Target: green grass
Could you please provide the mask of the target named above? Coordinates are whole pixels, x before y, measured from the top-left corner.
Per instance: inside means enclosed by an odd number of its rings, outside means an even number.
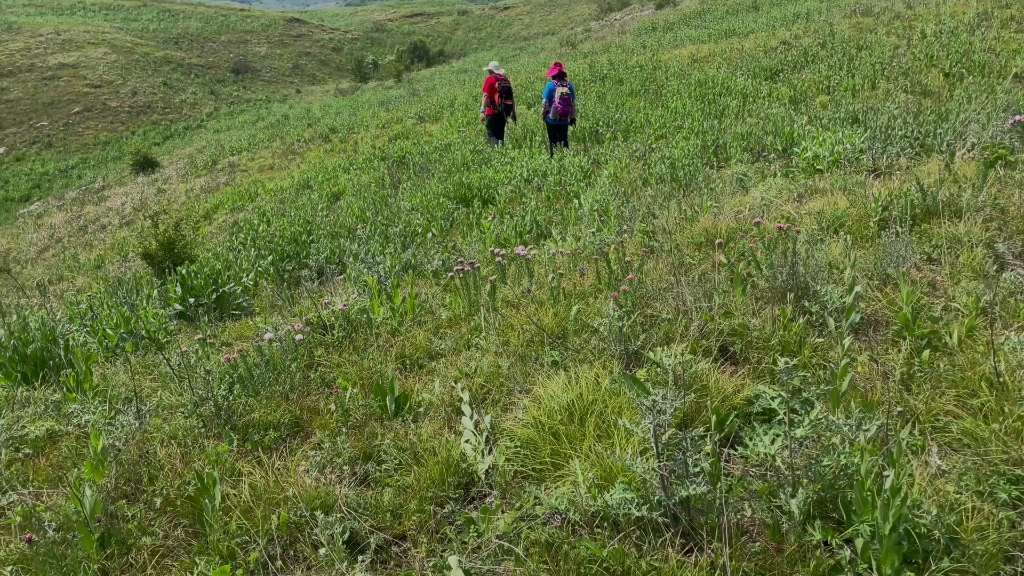
[[[46,148],[15,127],[19,155],[2,156],[8,216],[0,230],[0,318],[0,509],[8,527],[0,538],[0,563],[16,574],[112,573],[205,574],[224,564],[242,574],[453,573],[509,572],[568,574],[1011,574],[1020,570],[1024,453],[1021,204],[1023,133],[1005,123],[1024,108],[1022,32],[1012,3],[706,1],[598,27],[596,4],[523,0],[486,6],[421,1],[302,13],[300,24],[282,14],[177,4],[84,2],[49,13],[18,3],[0,24],[23,41],[43,29],[110,30],[166,50],[178,35],[189,54],[207,40],[266,47],[265,75],[225,79],[239,98],[179,117],[143,114],[137,124],[98,119],[94,133]],[[450,55],[446,64],[337,91],[320,69],[281,72],[293,53],[336,40],[343,55],[386,57],[415,37]],[[571,151],[549,162],[537,102],[548,63],[565,61],[581,98]],[[476,116],[482,65],[497,57],[511,73],[522,109],[503,150],[489,149]],[[130,176],[126,153],[148,149],[161,164],[154,174]],[[173,67],[152,63],[138,83],[174,77]],[[288,25],[324,31],[287,45]],[[170,224],[157,235],[143,218],[157,209]],[[4,91],[14,106],[52,108]],[[214,84],[212,71],[181,86]]]

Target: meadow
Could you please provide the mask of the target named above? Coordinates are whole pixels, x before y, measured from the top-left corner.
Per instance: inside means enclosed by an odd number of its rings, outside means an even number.
[[[593,25],[613,8],[636,14],[651,7],[546,0],[513,0],[487,5],[425,1],[285,14],[161,2],[80,0],[62,17],[16,0],[0,18],[0,50],[25,64],[0,64],[1,103],[26,112],[0,120],[0,211],[0,565],[7,574],[878,574],[1018,574],[1024,570],[1024,257],[1021,196],[1024,170],[1024,19],[1009,1],[723,0],[679,3],[636,18]],[[158,58],[141,63],[147,50],[129,51],[119,74],[153,90],[138,92],[182,113],[95,116],[89,130],[64,127],[47,143],[24,118],[73,102],[25,98],[44,58],[18,44],[46,34],[134,43],[141,28]],[[565,61],[580,98],[571,150],[549,161],[538,107],[544,72],[552,60]],[[499,59],[516,85],[520,117],[503,149],[489,149],[477,117],[482,65]],[[228,44],[266,47],[252,74],[232,74]],[[183,55],[216,41],[209,61],[172,58],[176,37]],[[409,56],[417,39],[432,58]],[[290,25],[308,31],[285,44]],[[189,85],[204,94],[182,101]]]

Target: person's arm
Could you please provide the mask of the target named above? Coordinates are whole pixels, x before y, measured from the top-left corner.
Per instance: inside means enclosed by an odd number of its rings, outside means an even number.
[[[542,117],[546,117],[550,108],[549,102],[552,97],[552,93],[553,91],[552,87],[552,83],[548,82],[542,94]]]
[[[569,90],[572,97],[574,106],[573,107],[573,113],[570,119],[570,124],[575,124],[576,120],[576,97],[573,85],[569,82]]]
[[[480,113],[480,121],[486,121],[486,110],[490,102],[490,95],[492,91],[493,85],[496,82],[493,76],[488,76],[484,82],[482,90],[483,95],[482,97]]]

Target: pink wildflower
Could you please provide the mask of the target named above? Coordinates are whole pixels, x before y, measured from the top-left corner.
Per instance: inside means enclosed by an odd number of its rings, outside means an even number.
[[[297,342],[300,342],[304,340],[304,338],[303,334],[299,333],[294,336],[294,340]]]
[[[629,287],[626,285],[622,285],[619,290],[620,290],[620,292],[624,293],[629,291]]]
[[[1006,125],[1007,127],[1012,128],[1017,126],[1024,125],[1024,115],[1016,115],[1009,120]]]
[[[802,231],[802,229],[798,227],[794,229],[794,231],[796,235],[800,235]]]
[[[625,259],[625,263],[629,264],[632,263],[632,258],[630,257],[626,257]]]
[[[323,299],[321,303],[322,307],[324,307],[325,308],[330,306],[330,301],[327,299]]]
[[[615,300],[619,299],[619,294],[617,293],[612,293],[611,296],[612,299]]]
[[[297,331],[301,331],[303,328],[303,324],[301,323],[296,323],[295,325],[294,323],[293,329]]]
[[[650,251],[648,248],[644,248],[641,250],[641,254],[645,255],[649,255]]]
[[[205,339],[204,335],[202,334],[197,334],[194,338],[195,341],[201,341]]]
[[[526,246],[519,245],[521,246],[517,246],[514,250],[514,254],[520,256],[526,256],[528,252],[527,251],[525,247]]]
[[[231,354],[228,354],[223,357],[223,361],[226,363],[231,363],[235,360],[235,356]]]
[[[206,342],[206,344],[211,344],[211,345],[215,343],[216,342],[212,339],[207,339]]]
[[[635,276],[631,274],[626,277],[626,281],[628,282],[632,282],[635,280]]]
[[[181,354],[187,354],[190,352],[188,348],[182,348],[181,350]]]
[[[754,218],[752,222],[754,226],[760,226],[763,222],[763,220],[759,217],[755,218]]]
[[[338,311],[342,311],[342,312],[347,310],[347,304],[343,302],[337,306]]]
[[[332,394],[335,395],[339,395],[340,393],[340,389],[336,388],[332,390]]]
[[[24,543],[29,546],[31,546],[34,542],[36,538],[35,538],[34,534],[30,533],[25,535],[24,539]]]
[[[270,341],[274,339],[276,335],[272,332],[268,332],[263,335],[263,340],[266,341]]]
[[[718,239],[716,239],[715,243],[716,247],[721,248],[724,244],[724,240],[720,238]]]
[[[453,279],[455,277],[455,273],[454,272],[450,272],[447,274],[447,278],[449,279]]]

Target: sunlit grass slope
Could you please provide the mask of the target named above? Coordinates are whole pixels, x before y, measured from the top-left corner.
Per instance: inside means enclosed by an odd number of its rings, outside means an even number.
[[[691,3],[620,23],[594,27],[582,11],[563,34],[541,35],[550,2],[508,4],[524,28],[505,31],[520,41],[465,47],[465,57],[433,69],[364,85],[351,95],[305,95],[215,115],[150,147],[163,166],[150,176],[131,177],[105,163],[112,184],[74,191],[58,186],[40,210],[12,218],[5,228],[4,304],[0,329],[2,509],[8,528],[0,539],[0,563],[17,573],[288,574],[1012,574],[1021,570],[1024,493],[1024,248],[1021,244],[1022,125],[1007,125],[1023,108],[1024,33],[1014,4],[1001,2],[876,2],[758,1]],[[547,64],[565,61],[580,97],[572,151],[547,160],[538,97]],[[476,116],[482,64],[499,59],[517,84],[521,110],[504,149],[488,149]],[[398,33],[405,4],[314,17]],[[159,228],[141,222],[157,206]]]

